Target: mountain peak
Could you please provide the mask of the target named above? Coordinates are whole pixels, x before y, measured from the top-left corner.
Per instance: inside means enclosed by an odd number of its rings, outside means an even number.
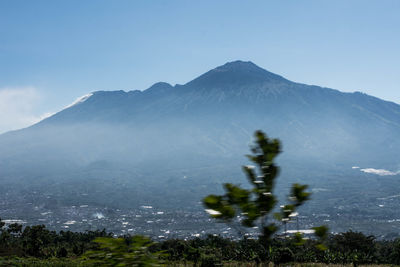
[[[164,82],[159,82],[154,84],[149,88],[145,90],[146,95],[147,94],[156,95],[164,93],[174,88],[173,87],[173,86],[168,83]]]
[[[235,60],[237,61],[228,62],[214,69],[215,70],[242,70],[253,71],[257,71],[261,70],[262,71],[266,71],[255,64],[253,62],[249,61]]]
[[[270,83],[287,82],[289,81],[280,76],[270,72],[258,66],[250,61],[244,61],[239,60],[235,61],[232,61],[211,70],[202,75],[197,78],[186,84],[187,85],[198,87],[224,87],[232,85],[244,85],[269,82]]]

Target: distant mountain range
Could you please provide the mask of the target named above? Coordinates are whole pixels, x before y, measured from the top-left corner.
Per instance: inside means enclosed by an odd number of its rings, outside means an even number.
[[[394,169],[398,167],[400,156],[400,105],[359,92],[351,93],[293,82],[263,69],[251,62],[235,61],[218,67],[183,85],[172,85],[160,82],[143,91],[99,91],[91,93],[62,111],[28,128],[0,135],[0,182],[10,187],[23,184],[24,189],[48,187],[70,195],[77,190],[90,191],[92,184],[101,184],[102,188],[99,192],[111,191],[116,194],[115,201],[110,198],[100,198],[92,201],[117,205],[128,194],[133,203],[142,202],[143,192],[159,192],[153,203],[165,202],[165,197],[172,195],[175,200],[208,193],[207,188],[217,188],[217,184],[231,176],[234,181],[244,182],[239,165],[247,163],[243,155],[248,153],[254,130],[261,129],[271,137],[280,139],[283,144],[283,152],[279,159],[284,177],[305,178],[304,182],[313,184],[317,179],[319,184],[325,185],[320,173],[337,172],[352,172],[351,166]],[[120,188],[132,188],[125,194],[118,194]],[[163,187],[167,182],[170,192],[163,192]],[[191,189],[198,193],[191,195]]]

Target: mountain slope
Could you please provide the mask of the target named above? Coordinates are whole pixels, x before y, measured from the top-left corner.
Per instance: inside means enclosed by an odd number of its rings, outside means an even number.
[[[97,190],[91,199],[94,205],[110,205],[116,207],[137,205],[151,201],[158,205],[196,205],[203,194],[216,189],[222,181],[244,182],[239,165],[247,163],[242,155],[247,154],[253,132],[258,129],[264,130],[269,136],[281,139],[283,143],[283,152],[278,161],[282,168],[282,185],[295,181],[308,183],[313,186],[342,188],[343,183],[351,187],[351,180],[358,185],[361,178],[365,186],[379,187],[380,181],[367,179],[364,174],[350,170],[353,165],[377,168],[397,168],[400,155],[400,106],[362,93],[344,93],[337,90],[296,83],[262,69],[251,62],[235,61],[216,68],[183,85],[172,85],[165,83],[157,83],[145,91],[100,91],[92,93],[71,106],[29,128],[0,135],[0,180],[6,191],[19,186],[25,190],[44,190],[49,194],[56,194],[60,205],[82,201],[82,192],[87,195],[94,186]],[[102,197],[110,193],[112,197]]]
[[[398,156],[400,125],[400,106],[360,93],[343,93],[335,90],[295,83],[260,68],[250,62],[237,61],[226,64],[208,72],[184,85],[172,86],[166,83],[158,83],[144,91],[105,91],[95,92],[84,101],[78,103],[27,129],[8,134],[9,140],[20,138],[24,140],[35,138],[29,145],[39,150],[28,151],[22,140],[13,142],[20,144],[20,156],[37,152],[45,146],[52,151],[56,150],[62,154],[75,146],[72,154],[78,162],[77,154],[87,154],[88,159],[98,160],[112,152],[112,157],[120,158],[119,152],[127,152],[123,156],[142,160],[146,155],[134,153],[138,150],[147,153],[152,145],[158,147],[156,155],[149,153],[150,158],[164,154],[168,155],[180,151],[185,153],[224,156],[246,153],[246,147],[254,129],[263,129],[271,136],[281,138],[288,157],[295,157],[300,153],[303,160],[337,161],[362,160],[392,165],[392,158]],[[3,150],[8,144],[4,135],[0,140]],[[14,154],[19,150],[13,147]]]

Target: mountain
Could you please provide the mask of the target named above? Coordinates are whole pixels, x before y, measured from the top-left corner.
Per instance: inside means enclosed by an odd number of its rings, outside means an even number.
[[[243,182],[240,165],[247,163],[243,155],[248,153],[254,130],[261,129],[273,138],[279,138],[283,144],[283,152],[278,161],[282,168],[282,187],[296,181],[310,184],[314,188],[322,187],[328,190],[342,188],[344,195],[358,189],[357,195],[361,195],[371,187],[385,188],[380,191],[383,195],[392,193],[394,182],[383,185],[375,177],[350,168],[354,166],[394,169],[398,167],[400,155],[400,106],[359,92],[351,93],[293,82],[263,69],[251,62],[235,61],[218,67],[183,85],[172,85],[160,82],[143,91],[99,91],[89,94],[62,111],[30,127],[0,135],[0,179],[5,193],[16,192],[15,188],[29,192],[40,191],[42,195],[50,194],[57,199],[58,206],[84,201],[82,195],[92,194],[91,204],[117,207],[142,205],[150,202],[154,205],[185,206],[197,205],[202,196],[218,189],[223,181]],[[341,197],[330,196],[340,202]],[[322,205],[322,210],[329,209],[327,205]],[[343,183],[349,185],[343,189]]]
[[[145,156],[151,157],[163,155],[167,157],[179,152],[195,155],[235,156],[247,152],[247,145],[255,129],[264,129],[270,136],[282,139],[287,157],[300,157],[304,160],[319,161],[326,164],[329,159],[335,163],[347,161],[373,163],[384,166],[395,164],[391,160],[399,156],[400,109],[399,105],[360,93],[345,93],[335,90],[295,83],[267,71],[250,62],[235,61],[216,68],[183,85],[172,86],[166,83],[157,83],[144,91],[101,91],[92,93],[76,104],[29,128],[3,135],[0,141],[3,152],[11,142],[15,142],[8,152],[23,157],[34,156],[39,162],[45,154],[57,161],[53,155],[59,153],[77,164],[121,156],[142,161]],[[24,145],[29,139],[29,148]]]

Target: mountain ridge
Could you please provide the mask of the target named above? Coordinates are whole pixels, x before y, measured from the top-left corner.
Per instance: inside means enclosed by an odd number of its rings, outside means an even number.
[[[215,68],[185,84],[173,86],[164,82],[157,82],[144,91],[135,90],[129,91],[95,91],[89,97],[24,130],[17,135],[28,135],[29,128],[39,132],[48,129],[53,129],[53,135],[58,136],[57,127],[66,127],[66,132],[74,127],[88,144],[95,142],[86,136],[91,132],[90,126],[100,130],[99,126],[107,128],[103,131],[109,133],[108,140],[128,137],[113,137],[111,128],[122,129],[115,136],[131,131],[142,138],[145,131],[152,129],[148,136],[155,140],[161,139],[155,135],[157,131],[165,132],[172,143],[177,142],[176,147],[180,147],[180,141],[175,139],[174,132],[183,129],[196,134],[205,147],[214,146],[207,154],[212,151],[225,151],[221,155],[243,154],[245,145],[251,136],[251,130],[264,129],[273,136],[281,138],[285,144],[288,157],[295,157],[298,150],[304,151],[308,158],[319,159],[319,152],[330,150],[332,160],[341,160],[352,158],[359,153],[366,159],[368,147],[373,142],[377,154],[382,156],[388,162],[385,152],[393,153],[397,145],[390,145],[386,151],[382,148],[385,144],[394,143],[400,130],[400,106],[363,93],[345,93],[338,90],[293,82],[259,67],[251,62],[233,61]],[[192,146],[197,142],[186,140],[188,136],[181,132],[181,139]],[[143,147],[138,138],[134,146]],[[383,136],[382,141],[377,141],[377,136]],[[59,140],[63,143],[73,142],[68,140]],[[233,132],[238,131],[247,134],[241,135]],[[373,162],[373,157],[369,157],[369,162]],[[160,145],[168,151],[165,144]],[[99,149],[99,158],[103,152]]]
[[[359,93],[363,96],[373,97],[380,100],[379,98],[360,92],[342,92],[338,90],[320,86],[304,84],[291,81],[281,76],[268,71],[258,66],[251,61],[247,61],[235,60],[237,61],[228,62],[209,71],[182,85],[178,84],[174,86],[166,82],[157,82],[145,90],[115,91],[95,91],[91,93],[93,98],[100,97],[109,97],[124,96],[130,98],[136,96],[146,96],[148,95],[158,97],[162,96],[167,93],[177,93],[182,94],[185,89],[194,90],[220,90],[226,92],[225,88],[232,89],[241,90],[263,89],[264,93],[275,94],[279,94],[283,90],[290,88],[299,87],[304,89],[306,87],[327,92],[337,92],[349,95],[356,95]],[[249,74],[255,73],[262,76],[261,80],[258,76],[250,82],[242,77],[250,78],[255,78]],[[238,88],[243,84],[238,83],[238,78],[247,88]],[[231,78],[239,72],[246,74]],[[233,87],[228,84],[233,81],[235,86]],[[381,100],[397,105],[399,105],[391,101]],[[246,96],[246,93],[238,92],[242,96]],[[225,73],[228,73],[228,77],[226,77]],[[224,73],[221,78],[221,72]],[[208,86],[213,83],[213,86]]]
[[[46,211],[50,207],[55,209],[90,203],[94,208],[105,207],[130,209],[142,205],[152,205],[174,209],[202,209],[198,202],[206,193],[217,192],[223,182],[244,183],[240,165],[247,163],[243,155],[247,154],[255,130],[261,129],[271,137],[281,139],[283,152],[278,158],[278,165],[282,167],[278,188],[283,188],[292,182],[304,183],[321,193],[316,194],[317,202],[308,213],[311,217],[314,212],[340,214],[348,208],[352,213],[360,206],[354,205],[354,197],[365,203],[375,203],[365,192],[372,189],[377,198],[398,194],[396,190],[400,184],[398,176],[379,178],[351,167],[356,166],[368,168],[393,170],[393,174],[397,174],[400,155],[400,105],[358,92],[346,93],[337,90],[293,82],[260,68],[253,63],[236,61],[218,67],[182,85],[172,85],[162,82],[156,83],[143,91],[96,91],[89,97],[83,97],[71,106],[28,128],[0,135],[0,192],[22,207],[28,207],[26,203],[32,203]],[[40,192],[41,198],[31,194],[25,192]],[[13,210],[14,214],[22,217],[26,215]]]

